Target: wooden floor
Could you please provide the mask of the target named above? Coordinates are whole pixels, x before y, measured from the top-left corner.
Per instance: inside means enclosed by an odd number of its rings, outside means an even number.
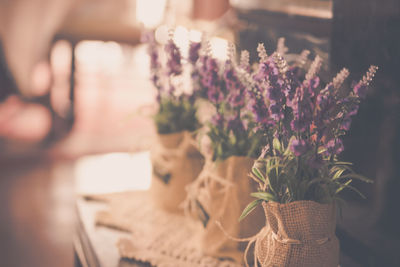
[[[74,199],[73,184],[71,177],[71,162],[51,162],[39,157],[34,159],[3,160],[0,164],[1,173],[0,178],[0,250],[1,266],[57,266],[61,267],[73,266],[73,253],[71,240],[75,222],[73,203]]]

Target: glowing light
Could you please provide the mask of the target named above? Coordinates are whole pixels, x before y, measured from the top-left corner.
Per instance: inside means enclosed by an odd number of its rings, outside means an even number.
[[[97,69],[101,68],[106,70],[112,72],[118,71],[124,62],[124,58],[123,53],[121,47],[118,43],[113,42],[91,41],[82,41],[77,45],[75,54],[76,52],[77,63],[82,62],[91,69]]]
[[[149,152],[144,152],[135,154],[123,153],[113,153],[97,156],[87,156],[78,160],[75,166],[74,171],[76,179],[76,190],[78,193],[93,194],[97,194],[115,192],[134,190],[145,190],[150,187],[151,177],[151,165]]]
[[[179,48],[183,57],[187,57],[189,46],[189,32],[186,28],[182,26],[178,26],[175,30],[173,39],[176,44]]]
[[[189,33],[189,40],[195,42],[200,42],[202,38],[202,32],[195,30],[190,30]]]
[[[164,16],[164,12],[166,4],[166,0],[137,0],[136,3],[136,17],[139,22],[143,23],[144,26],[149,28],[153,28],[160,24],[162,21]]]
[[[158,43],[162,44],[166,44],[168,40],[169,36],[168,35],[168,27],[166,25],[162,25],[157,28],[155,32],[155,38]]]
[[[210,39],[210,42],[212,53],[215,57],[221,60],[226,60],[228,57],[227,53],[228,47],[228,41],[225,39],[217,37],[214,37]]]

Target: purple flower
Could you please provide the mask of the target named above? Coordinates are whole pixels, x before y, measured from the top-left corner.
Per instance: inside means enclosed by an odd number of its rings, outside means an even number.
[[[220,89],[217,87],[210,87],[207,93],[207,96],[211,103],[212,102],[214,104],[218,104],[222,102],[224,100],[224,96]]]
[[[328,124],[335,119],[335,112],[334,112],[337,107],[336,103],[333,98],[331,94],[331,89],[333,89],[333,85],[329,85],[328,87],[320,91],[316,98],[315,112],[314,119],[314,125],[316,128],[319,137],[322,137],[323,133],[322,133],[325,129]]]
[[[276,121],[282,120],[284,117],[282,106],[281,104],[277,103],[273,104],[271,104],[269,108],[271,114],[271,118],[272,118]]]
[[[258,123],[265,129],[270,126],[271,120],[269,110],[265,102],[263,95],[264,95],[264,90],[266,90],[262,87],[257,85],[253,88],[247,91],[249,100],[248,103],[248,107],[252,112],[255,116],[255,121]]]
[[[176,44],[171,40],[170,39],[165,47],[165,52],[166,50],[168,59],[167,61],[167,74],[170,75],[179,75],[182,73],[181,54],[178,47],[177,48]]]
[[[189,62],[194,65],[197,61],[199,58],[199,52],[201,47],[201,43],[199,42],[192,42],[190,43],[189,52]]]
[[[279,70],[272,58],[268,58],[266,62],[260,63],[258,71],[254,76],[253,74],[253,79],[258,82],[260,82],[270,80],[276,78],[279,74]]]
[[[284,96],[283,91],[282,93],[281,87],[273,86],[269,86],[267,89],[267,96],[269,99],[270,100],[275,102],[276,103],[281,101]]]
[[[359,105],[356,103],[352,103],[348,108],[348,116],[353,116],[357,114],[358,113]]]
[[[228,93],[227,100],[231,107],[234,108],[240,108],[244,106],[245,97],[244,90],[245,92],[245,88],[244,86],[240,81],[233,66],[231,61],[227,60],[225,64],[224,79],[226,87]]]
[[[353,92],[360,98],[365,98],[367,93],[367,89],[369,84],[372,80],[378,68],[377,66],[371,65],[366,73],[363,77],[353,88]]]
[[[352,120],[350,117],[347,117],[343,119],[339,126],[341,130],[343,130],[348,131],[350,128]]]
[[[291,123],[291,127],[293,131],[299,132],[303,132],[310,128],[313,120],[313,114],[314,106],[307,92],[303,86],[296,88],[296,93],[293,102],[292,106],[293,114],[293,119]]]
[[[265,62],[261,63],[258,72],[252,78],[261,85],[266,82],[267,83],[267,87],[266,91],[268,99],[270,103],[269,108],[269,112],[273,121],[277,123],[284,118],[284,105],[286,101],[285,98],[285,91],[289,91],[291,89],[287,88],[291,85],[286,84],[284,78],[280,72],[277,62],[275,62],[276,58],[274,56],[270,56]]]
[[[158,48],[154,45],[149,45],[149,49],[148,50],[150,57],[150,68],[153,72],[154,71],[158,70],[161,66],[161,65],[159,61],[159,57],[157,49]]]
[[[300,81],[299,76],[300,78],[299,72],[299,68],[297,67],[288,68],[288,69],[286,73],[286,76],[288,83],[284,89],[284,92],[286,100],[286,104],[289,108],[293,106],[293,101],[297,88],[299,88],[302,84]]]
[[[337,155],[341,153],[344,149],[343,143],[342,143],[341,139],[337,138],[336,138],[328,141],[324,146],[326,148],[326,152],[325,150],[324,155],[329,156],[333,155]]]
[[[309,146],[305,141],[305,140],[292,139],[291,143],[290,144],[290,149],[295,155],[296,156],[300,156],[305,153],[309,150]]]
[[[360,98],[365,98],[367,93],[367,86],[363,84],[357,83],[359,84],[356,84],[353,88],[353,92]]]
[[[228,118],[227,127],[228,131],[231,131],[235,133],[244,132],[245,130],[244,124],[239,116],[235,116],[235,117]]]
[[[342,107],[342,111],[337,115],[336,119],[338,119],[338,125],[339,129],[347,131],[350,129],[352,119],[350,118],[353,116],[357,114],[359,106],[357,99],[353,97],[345,97],[339,100],[338,100],[337,104]]]
[[[211,123],[215,126],[219,128],[223,128],[224,122],[224,118],[220,113],[216,113],[211,119]]]
[[[206,88],[208,98],[212,103],[217,104],[221,103],[224,99],[224,95],[222,89],[222,83],[220,82],[220,78],[218,72],[218,66],[217,62],[214,58],[208,57],[205,63],[205,70],[202,74],[202,79],[201,81],[204,88]]]

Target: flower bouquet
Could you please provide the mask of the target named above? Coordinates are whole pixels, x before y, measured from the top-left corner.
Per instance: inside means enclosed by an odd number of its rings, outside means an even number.
[[[186,198],[185,186],[193,181],[198,175],[202,169],[204,164],[204,158],[199,151],[194,141],[195,137],[195,133],[201,126],[197,118],[197,110],[194,104],[194,93],[186,88],[181,88],[187,86],[183,83],[184,77],[183,59],[178,48],[171,38],[164,47],[164,54],[162,54],[154,38],[154,33],[149,33],[144,36],[144,40],[148,45],[148,51],[150,55],[150,60],[151,78],[153,83],[157,90],[157,96],[158,110],[154,117],[155,122],[158,135],[157,141],[153,146],[151,152],[151,159],[153,167],[153,176],[150,190],[156,205],[169,211],[176,212],[180,212],[179,204]],[[161,56],[166,57],[166,63],[163,65],[161,61]]]
[[[256,158],[264,145],[262,135],[255,130],[255,125],[252,115],[246,107],[247,101],[246,87],[240,79],[239,73],[248,69],[248,54],[244,53],[240,64],[236,64],[233,45],[231,46],[229,59],[221,63],[213,58],[210,51],[206,48],[204,53],[200,56],[196,64],[197,72],[194,77],[198,80],[198,94],[207,99],[214,111],[213,115],[207,126],[207,134],[210,150],[206,155],[206,164],[198,179],[188,187],[188,198],[184,204],[187,212],[201,219],[205,229],[202,239],[202,249],[205,254],[217,257],[228,258],[241,262],[243,258],[243,248],[223,233],[216,222],[220,222],[228,234],[235,236],[246,236],[254,234],[264,223],[264,217],[260,208],[256,220],[247,220],[240,224],[237,220],[243,209],[251,199],[250,193],[256,189],[257,184],[247,178]]]
[[[258,204],[262,204],[266,218],[266,226],[256,235],[255,256],[262,266],[327,266],[337,267],[339,263],[339,242],[335,235],[336,219],[335,203],[340,200],[338,193],[347,188],[351,189],[362,195],[351,183],[353,179],[359,179],[366,182],[370,180],[354,172],[351,167],[351,163],[339,161],[338,156],[344,149],[341,137],[350,127],[352,117],[357,113],[360,101],[366,96],[367,87],[378,68],[372,65],[362,80],[354,84],[351,91],[340,90],[349,73],[347,69],[343,69],[331,82],[323,85],[317,74],[321,66],[321,59],[317,56],[306,73],[302,67],[307,52],[301,54],[300,60],[289,65],[278,52],[268,56],[261,44],[259,50],[260,61],[258,70],[254,73],[246,76],[252,97],[251,107],[257,119],[259,131],[263,133],[267,141],[267,145],[252,168],[251,176],[259,185],[257,190],[250,195],[257,198],[245,208],[240,218],[245,218]]]

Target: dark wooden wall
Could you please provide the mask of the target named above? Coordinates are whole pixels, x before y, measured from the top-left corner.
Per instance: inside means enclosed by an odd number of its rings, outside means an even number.
[[[366,102],[362,106],[359,114],[354,122],[352,129],[346,141],[350,152],[344,155],[356,161],[365,175],[375,178],[375,184],[370,195],[374,202],[373,209],[377,222],[382,228],[396,236],[400,237],[400,217],[398,205],[400,201],[400,83],[400,0],[334,0],[334,11],[331,46],[331,61],[333,70],[337,70],[342,66],[346,66],[352,71],[354,76],[359,76],[372,64],[378,65],[379,69],[370,94]]]

